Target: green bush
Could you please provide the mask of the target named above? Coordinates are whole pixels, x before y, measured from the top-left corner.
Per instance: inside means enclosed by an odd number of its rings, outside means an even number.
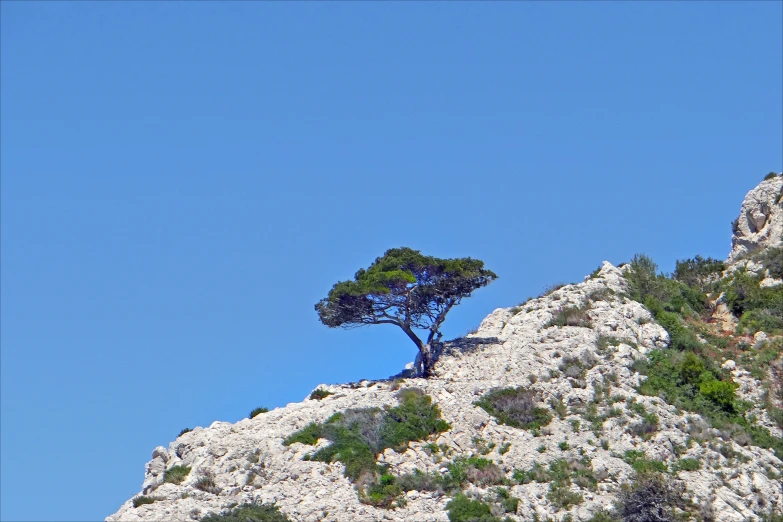
[[[141,496],[134,497],[132,502],[135,509],[142,505],[151,504],[159,500],[158,498],[141,495]]]
[[[263,413],[267,413],[270,409],[263,407],[259,407],[252,410],[249,415],[249,418],[253,418],[258,415]]]
[[[684,459],[680,459],[676,466],[676,470],[687,471],[695,471],[701,469],[701,462],[697,459],[686,458]]]
[[[372,505],[376,507],[389,508],[393,505],[396,500],[403,491],[402,487],[397,482],[397,480],[393,475],[385,474],[380,476],[377,482],[371,483],[361,495],[362,502]]]
[[[192,468],[185,466],[181,465],[177,465],[167,469],[164,473],[163,482],[166,483],[181,484],[189,474]]]
[[[638,473],[660,472],[664,472],[668,471],[668,468],[664,462],[656,460],[648,459],[643,451],[629,450],[624,453],[623,460],[627,463]]]
[[[769,172],[764,178],[765,181],[768,180],[774,179],[779,176],[778,175],[778,174],[774,172]]]
[[[201,522],[292,522],[289,518],[279,511],[279,508],[273,505],[264,504],[260,505],[252,504],[245,504],[231,510],[231,511],[225,514],[211,514],[201,519]]]
[[[284,440],[283,444],[287,446],[296,443],[300,443],[308,445],[315,445],[320,437],[322,439],[322,426],[316,423],[310,423],[301,430],[291,435]]]
[[[768,271],[773,278],[783,279],[783,247],[773,247],[771,248],[767,248],[759,258],[759,260]]]
[[[570,306],[559,309],[545,326],[545,328],[555,326],[561,327],[568,326],[574,326],[592,328],[592,324],[586,312],[592,308],[588,302],[584,307]]]
[[[501,522],[501,519],[492,515],[490,506],[478,500],[471,500],[463,494],[457,494],[446,506],[450,522]]]
[[[503,484],[506,480],[505,475],[501,469],[491,460],[480,457],[459,457],[447,465],[448,472],[443,478],[443,487],[448,490],[460,489],[465,483],[470,482],[476,485],[482,486]]]
[[[317,389],[310,393],[309,398],[313,400],[321,400],[335,393],[331,392],[321,389]]]
[[[734,404],[736,399],[735,392],[738,386],[736,383],[713,380],[708,380],[700,384],[700,393],[720,406],[724,410],[730,412],[734,411]]]
[[[712,285],[726,268],[725,262],[711,258],[703,258],[698,255],[694,259],[677,260],[675,270],[673,275],[674,279],[690,287],[698,289],[705,293],[709,291]]]
[[[328,462],[340,461],[345,467],[345,476],[354,481],[362,477],[363,487],[358,487],[360,498],[363,502],[381,507],[390,507],[402,491],[402,485],[392,476],[385,474],[385,469],[377,464],[376,456],[388,448],[403,450],[409,442],[422,440],[451,428],[441,417],[439,407],[433,404],[431,398],[415,387],[398,391],[399,405],[382,410],[377,408],[356,408],[337,413],[321,424],[312,423],[285,439],[284,444],[302,443],[313,446],[321,437],[330,440],[329,445],[308,456],[309,460]]]
[[[177,437],[177,438],[185,434],[186,433],[190,432],[193,430],[190,428],[185,428],[181,430]]]
[[[533,391],[519,387],[517,388],[504,388],[491,390],[474,403],[492,415],[499,423],[523,429],[538,429],[550,423],[552,417],[548,410],[544,408],[536,407],[536,395]]]

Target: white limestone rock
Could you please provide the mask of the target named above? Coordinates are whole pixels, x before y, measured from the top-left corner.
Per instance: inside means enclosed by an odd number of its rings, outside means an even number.
[[[682,412],[657,397],[640,397],[635,389],[642,378],[629,367],[648,350],[667,347],[668,335],[645,308],[623,296],[626,286],[621,270],[605,262],[597,276],[512,308],[497,309],[484,319],[475,334],[445,344],[439,355],[431,379],[407,378],[404,386],[417,386],[434,399],[452,428],[432,441],[454,452],[448,459],[432,453],[424,443],[413,442],[402,454],[387,449],[378,459],[399,475],[417,469],[428,472],[445,473],[444,464],[454,456],[476,454],[478,438],[496,445],[485,457],[492,459],[509,477],[514,469],[528,469],[536,463],[546,466],[556,458],[590,458],[599,484],[597,492],[583,491],[585,501],[572,511],[575,520],[587,520],[594,511],[611,504],[619,484],[631,478],[633,469],[621,458],[626,450],[645,451],[648,456],[672,464],[678,459],[674,448],[685,447],[690,432],[712,433],[698,416]],[[304,400],[233,424],[221,422],[183,434],[165,448],[155,448],[140,493],[160,499],[154,503],[134,508],[130,499],[105,521],[195,520],[245,502],[275,503],[295,522],[352,522],[395,521],[447,522],[446,497],[429,492],[410,492],[405,506],[388,511],[361,503],[341,464],[307,461],[302,458],[329,443],[323,439],[314,447],[297,443],[284,447],[283,439],[312,422],[323,422],[333,414],[350,408],[381,407],[397,403],[394,382],[364,382],[356,384],[318,386],[335,394],[321,400]],[[700,459],[706,465],[700,472],[681,472],[688,498],[711,504],[721,520],[753,520],[762,510],[755,499],[760,491],[768,505],[783,505],[783,485],[769,471],[783,469],[783,463],[767,449],[733,444],[734,451],[744,459],[737,461],[725,481],[717,476],[721,468],[709,467],[727,459],[709,445],[693,445],[683,456]],[[492,387],[521,386],[534,390],[544,403],[559,399],[569,408],[564,419],[556,418],[538,434],[502,425],[473,403]],[[534,511],[542,518],[564,515],[546,499],[548,484],[533,483],[509,488],[520,501],[519,511],[509,516],[516,521],[529,520]],[[613,407],[620,413],[606,419],[601,436],[596,436],[578,410],[588,404],[600,386],[611,386],[610,394],[625,399],[598,407],[601,415]],[[547,323],[565,306],[586,306],[590,326],[548,327]],[[629,429],[643,420],[630,406],[634,401],[659,417],[659,428],[647,441],[633,435]],[[748,373],[731,367],[742,398],[756,400],[761,386]],[[163,472],[178,464],[193,468],[183,484],[163,484]],[[194,486],[205,471],[212,472],[219,493],[203,492]],[[569,378],[567,358],[583,360],[584,372]],[[753,412],[771,429],[763,409]],[[489,494],[489,489],[474,488],[475,494]],[[567,440],[569,448],[563,451],[558,444]]]
[[[740,213],[737,220],[732,240],[732,248],[728,258],[728,263],[733,266],[743,255],[769,247],[780,246],[783,242],[783,200],[781,196],[783,189],[783,176],[778,176],[769,180],[765,180],[747,194],[742,204]]]

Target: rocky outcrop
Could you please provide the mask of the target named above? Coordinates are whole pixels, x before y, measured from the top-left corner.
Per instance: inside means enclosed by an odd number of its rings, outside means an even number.
[[[747,194],[742,204],[740,213],[733,226],[732,248],[728,258],[728,263],[733,264],[749,254],[768,247],[779,246],[783,243],[783,182],[783,175],[778,175],[762,182]]]
[[[623,456],[627,450],[639,451],[670,466],[685,457],[702,462],[701,470],[681,471],[671,478],[684,486],[684,499],[714,512],[717,522],[755,520],[772,506],[783,506],[783,486],[777,475],[783,464],[772,451],[727,439],[714,444],[691,444],[690,438],[712,439],[720,435],[697,415],[686,413],[656,397],[641,396],[635,391],[642,377],[632,369],[633,362],[653,349],[666,349],[668,334],[642,305],[625,297],[626,284],[622,270],[605,261],[599,272],[581,283],[566,286],[512,308],[499,308],[485,318],[475,333],[443,345],[431,379],[407,378],[402,386],[417,386],[434,399],[452,428],[432,441],[454,456],[480,453],[494,461],[509,478],[514,470],[527,470],[536,463],[546,466],[557,458],[589,459],[599,485],[594,491],[583,490],[584,502],[570,509],[574,520],[587,520],[595,510],[611,505],[619,487],[634,474]],[[292,520],[346,522],[395,521],[446,522],[448,497],[429,492],[409,491],[406,505],[391,510],[362,505],[341,464],[302,460],[314,448],[297,443],[285,447],[282,440],[311,422],[322,422],[336,412],[355,407],[379,407],[394,404],[398,381],[367,382],[318,386],[333,393],[324,399],[294,403],[237,423],[216,422],[206,428],[198,428],[153,451],[140,493],[158,500],[135,508],[130,499],[105,521],[195,520],[245,502],[275,503]],[[521,386],[534,391],[543,404],[557,403],[566,409],[539,433],[503,425],[473,403],[492,388]],[[436,454],[423,442],[413,442],[402,454],[388,450],[378,457],[395,474],[418,470],[445,473],[443,452]],[[533,483],[510,486],[510,493],[521,500],[512,520],[530,520],[532,516],[561,518],[566,513],[547,499],[547,484]],[[738,249],[776,240],[771,228],[779,221],[780,212],[769,211],[764,219],[752,217],[755,229],[734,245]],[[728,361],[745,397],[754,398],[760,388],[752,376]],[[658,430],[644,437],[637,436],[632,428],[642,422],[638,407],[658,417]],[[585,407],[597,397],[604,397],[596,412],[606,418],[598,434],[585,418]],[[580,310],[581,316],[574,326],[549,326],[551,320],[570,307]],[[182,484],[164,483],[164,473],[176,466],[192,468]],[[783,187],[783,179],[765,182],[753,201],[767,201],[767,194]],[[195,486],[207,474],[215,484],[208,492]],[[766,207],[747,205],[749,214]],[[474,494],[490,492],[474,486]],[[320,439],[317,448],[329,443]]]

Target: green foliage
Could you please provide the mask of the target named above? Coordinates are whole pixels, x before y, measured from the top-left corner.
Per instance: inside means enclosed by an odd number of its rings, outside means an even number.
[[[192,468],[185,466],[181,465],[177,465],[167,469],[164,473],[163,482],[166,483],[181,484],[189,474]]]
[[[288,446],[294,443],[300,443],[308,445],[315,445],[320,437],[322,439],[322,426],[316,423],[310,423],[303,429],[291,435],[284,440],[283,444]]]
[[[675,270],[673,275],[674,279],[690,287],[699,289],[703,292],[708,292],[711,286],[726,268],[725,262],[711,258],[703,258],[698,255],[694,259],[677,260]]]
[[[195,488],[200,490],[206,492],[214,494],[219,494],[221,490],[216,484],[214,480],[214,476],[211,472],[207,471],[197,481],[194,486]]]
[[[434,434],[446,431],[451,428],[441,417],[439,407],[433,404],[431,398],[415,387],[398,391],[399,405],[385,409],[371,408],[350,409],[334,415],[321,424],[312,423],[285,439],[284,444],[302,443],[314,446],[320,437],[329,440],[331,444],[308,456],[308,460],[327,462],[340,461],[345,467],[345,476],[356,482],[361,476],[363,487],[358,488],[361,501],[379,507],[391,507],[402,492],[404,485],[394,477],[385,473],[385,469],[377,464],[376,456],[388,448],[403,450],[410,441],[423,440]],[[409,476],[405,481],[412,482]]]
[[[216,514],[211,514],[201,519],[201,522],[292,522],[289,518],[279,511],[276,506],[267,504],[258,505],[254,504],[245,504],[231,510],[229,513],[220,515]]]
[[[444,487],[449,490],[458,489],[467,482],[482,486],[502,484],[506,481],[505,476],[501,469],[495,464],[491,460],[479,457],[459,457],[447,465],[448,473],[444,476],[443,481]]]
[[[269,409],[264,407],[257,407],[250,412],[249,417],[251,419],[262,413],[266,413],[270,410]]]
[[[335,393],[331,392],[321,389],[317,389],[310,393],[309,398],[313,400],[321,400]]]
[[[135,509],[142,505],[151,504],[155,502],[160,499],[154,497],[141,495],[141,496],[134,497],[132,502]]]
[[[679,316],[703,312],[706,307],[706,297],[702,291],[690,287],[685,283],[656,274],[657,266],[649,257],[637,254],[630,263],[630,269],[626,275],[629,286],[629,294],[631,298],[645,305],[653,314],[655,318],[669,333],[671,340],[670,347],[679,350],[692,349],[698,346],[699,342],[694,333],[683,324]]]
[[[648,459],[643,451],[629,450],[624,453],[623,460],[627,463],[638,473],[660,472],[664,472],[668,471],[668,468],[664,462],[656,460]]]
[[[553,317],[545,326],[546,327],[556,326],[560,327],[567,326],[574,326],[592,328],[592,324],[589,319],[587,312],[591,307],[589,303],[581,307],[573,306],[565,307],[557,311]]]
[[[394,504],[396,500],[403,491],[402,487],[397,482],[397,480],[393,475],[385,474],[380,476],[377,482],[371,483],[363,493],[362,498],[362,502],[378,507],[389,508]]]
[[[545,468],[536,462],[531,469],[526,471],[515,470],[512,476],[519,484],[526,484],[531,482],[550,483],[549,491],[547,497],[552,503],[561,508],[567,508],[579,504],[583,501],[583,494],[571,490],[571,486],[574,482],[580,487],[595,491],[597,487],[597,481],[594,476],[591,463],[589,458],[585,457],[580,460],[572,459],[558,459],[550,463],[549,467]]]
[[[501,519],[492,515],[490,506],[478,500],[472,500],[460,493],[453,498],[446,506],[448,513],[449,522],[501,522]]]
[[[774,179],[779,176],[778,175],[778,174],[774,172],[769,172],[764,178],[765,181],[768,180]]]
[[[186,433],[190,432],[193,430],[190,428],[183,428],[177,437],[177,438],[185,434]]]
[[[508,489],[499,487],[494,490],[496,497],[495,502],[500,505],[504,513],[515,513],[517,510],[519,505],[520,499],[512,496],[511,495]]]
[[[474,403],[492,415],[499,423],[523,429],[537,429],[547,425],[551,421],[552,417],[548,410],[544,408],[536,407],[537,400],[535,392],[520,387],[516,388],[501,388],[491,390]]]
[[[700,460],[696,459],[688,458],[680,459],[676,465],[676,470],[681,471],[696,471],[701,469],[701,464]]]
[[[758,259],[769,272],[770,276],[780,279],[783,279],[783,247],[774,247],[765,249]]]
[[[771,333],[783,330],[783,285],[762,288],[759,284],[763,276],[740,271],[721,282],[720,289],[725,292],[725,299],[731,311],[740,318],[739,331],[747,331],[754,333],[759,330]],[[771,268],[770,272],[779,270],[783,263],[779,249],[770,249],[774,254],[768,262]]]
[[[468,258],[442,259],[422,255],[419,251],[403,247],[388,250],[368,268],[357,271],[353,281],[336,282],[326,298],[315,305],[315,309],[322,323],[329,327],[353,327],[371,324],[394,324],[401,328],[416,345],[423,357],[423,373],[428,376],[431,367],[429,345],[440,338],[439,330],[449,310],[478,289],[498,278],[493,272],[485,269],[483,261]],[[413,329],[429,330],[428,340],[424,342],[414,333]]]
[[[402,449],[410,441],[422,440],[433,434],[447,431],[451,428],[448,423],[441,419],[439,407],[432,404],[432,399],[417,389],[411,388],[402,390],[398,394],[401,404],[385,411],[385,420],[381,431],[384,448]]]
[[[700,384],[699,390],[702,395],[713,401],[726,411],[730,412],[734,412],[735,391],[738,387],[737,383],[714,380],[706,380]]]

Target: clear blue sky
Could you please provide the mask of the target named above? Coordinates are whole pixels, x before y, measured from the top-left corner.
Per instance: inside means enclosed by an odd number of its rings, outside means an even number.
[[[514,305],[552,283],[579,281],[606,259],[618,264],[643,251],[670,272],[676,259],[699,254],[725,258],[730,246],[730,227],[745,193],[783,163],[782,2],[497,2],[493,3],[69,2],[1,2],[2,364],[2,520],[102,520],[138,491],[153,447],[170,443],[182,428],[241,419],[256,406],[278,407],[303,398],[316,384],[389,377],[415,357],[415,347],[392,325],[351,331],[329,330],[318,322],[313,306],[335,284],[392,247],[406,245],[440,257],[473,256],[501,277],[450,314],[444,337],[461,336],[495,308]]]

